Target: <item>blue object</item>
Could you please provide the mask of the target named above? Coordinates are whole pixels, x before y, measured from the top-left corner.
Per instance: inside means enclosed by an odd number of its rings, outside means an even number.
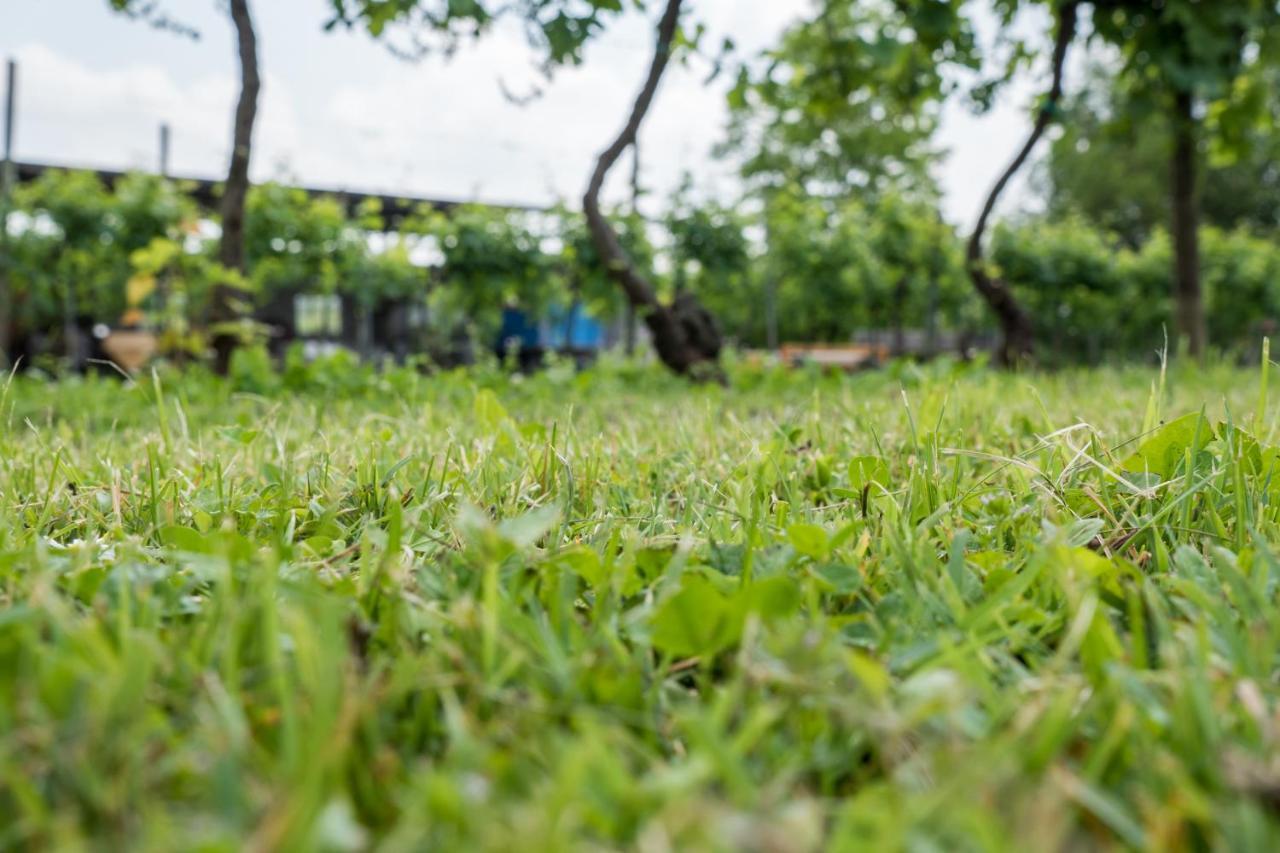
[[[581,303],[573,303],[566,312],[559,308],[552,309],[543,325],[543,339],[547,347],[554,349],[593,350],[602,348],[604,341],[604,330],[599,321],[588,315]]]
[[[504,308],[496,349],[500,355],[514,347],[524,350],[539,348],[555,350],[599,350],[605,345],[605,331],[603,325],[596,319],[589,315],[580,303],[574,303],[569,308],[555,307],[549,310],[541,322],[535,324],[524,310],[513,307]]]
[[[501,354],[514,345],[524,348],[536,347],[539,343],[539,336],[537,327],[529,321],[527,314],[518,308],[509,307],[503,309],[500,333],[498,339],[497,349]]]

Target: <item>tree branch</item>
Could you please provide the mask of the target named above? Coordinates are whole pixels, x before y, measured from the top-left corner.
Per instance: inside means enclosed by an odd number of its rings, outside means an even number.
[[[660,308],[653,285],[637,272],[624,250],[616,233],[601,211],[599,197],[607,175],[626,149],[635,144],[639,129],[651,105],[671,54],[671,48],[677,29],[682,0],[669,0],[657,30],[657,43],[649,72],[626,123],[616,140],[600,154],[583,200],[583,206],[589,229],[610,275],[624,290],[630,302],[644,312]]]
[[[219,260],[225,267],[243,272],[245,268],[243,236],[245,204],[249,185],[249,169],[253,131],[261,85],[258,63],[256,37],[248,6],[248,0],[230,0],[230,13],[236,32],[241,75],[241,88],[235,114],[232,149],[228,174],[221,205],[222,231]]]
[[[1008,362],[1028,353],[1031,346],[1032,331],[1029,317],[1003,281],[991,277],[986,271],[983,254],[983,241],[988,224],[999,199],[1009,183],[1025,163],[1056,115],[1062,97],[1066,56],[1076,33],[1078,22],[1079,0],[1064,0],[1059,9],[1059,19],[1052,60],[1052,80],[1050,89],[1038,113],[1031,133],[1023,146],[995,184],[987,198],[967,246],[967,266],[975,287],[998,317],[1004,337],[1001,360]]]
[[[1000,197],[1010,181],[1022,167],[1047,129],[1057,111],[1063,89],[1065,60],[1069,46],[1075,35],[1078,19],[1078,0],[1070,0],[1061,7],[1059,24],[1052,61],[1053,75],[1050,90],[1038,113],[1032,132],[1021,149],[993,187],[987,198],[969,242],[968,255],[971,262],[981,258],[982,242],[989,220]]]
[[[256,38],[247,0],[229,0],[229,11],[236,32],[241,78],[241,86],[235,114],[231,158],[220,207],[222,232],[219,243],[219,263],[226,268],[242,275],[246,270],[244,238],[246,204],[249,188],[249,168],[253,132],[261,83],[258,63]],[[240,313],[236,306],[241,297],[234,282],[219,283],[213,292],[209,318],[216,324],[224,324],[235,319]],[[232,352],[236,344],[235,336],[223,328],[214,334],[211,341],[215,352],[215,370],[222,375],[228,372]]]

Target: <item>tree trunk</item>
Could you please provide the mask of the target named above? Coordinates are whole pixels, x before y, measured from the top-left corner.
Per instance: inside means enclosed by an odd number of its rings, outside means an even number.
[[[1078,21],[1078,0],[1067,0],[1059,7],[1059,20],[1052,61],[1052,82],[1050,90],[1036,118],[1031,134],[1012,162],[996,182],[985,203],[967,247],[967,267],[973,285],[996,316],[1001,330],[1002,341],[996,355],[998,363],[1008,367],[1031,355],[1034,347],[1034,329],[1030,316],[1017,300],[1005,281],[990,274],[984,255],[983,240],[989,220],[1001,195],[1011,180],[1023,166],[1052,121],[1061,99],[1066,56],[1075,35]]]
[[[1175,293],[1177,334],[1186,344],[1188,354],[1196,358],[1203,357],[1207,342],[1207,328],[1201,293],[1198,228],[1196,124],[1192,94],[1180,90],[1175,96],[1174,143],[1171,165],[1172,227],[1175,261]]]
[[[908,292],[908,284],[907,275],[902,275],[895,286],[893,301],[893,339],[891,347],[891,351],[894,357],[902,357],[905,353],[906,346],[905,323],[905,308]]]
[[[0,369],[8,369],[11,344],[12,310],[12,295],[10,283],[10,248],[8,226],[12,190],[15,183],[14,165],[12,155],[17,76],[16,62],[8,59],[6,66],[3,149],[0,164]]]
[[[634,304],[630,299],[626,299],[624,313],[625,328],[624,333],[624,351],[627,357],[634,357],[636,344],[636,331],[637,312]],[[640,193],[641,154],[638,136],[632,143],[631,205],[633,215],[640,216],[638,205]]]
[[[777,286],[776,279],[770,274],[766,281],[764,294],[765,300],[765,341],[767,349],[771,352],[776,352],[780,345],[780,339],[777,306]]]
[[[84,366],[84,354],[78,320],[78,312],[76,295],[73,282],[65,281],[63,292],[63,347],[68,369],[78,373]]]
[[[12,165],[7,161],[0,164],[0,371],[9,369],[10,359],[12,320],[12,301],[9,270],[11,265],[8,226],[10,202],[9,193]]]
[[[722,379],[718,361],[722,343],[719,330],[714,320],[691,293],[679,294],[670,306],[661,303],[652,284],[637,270],[623,249],[615,231],[601,211],[599,196],[608,173],[626,149],[634,143],[669,60],[682,0],[669,0],[657,30],[657,42],[651,67],[628,120],[617,139],[600,155],[583,200],[584,211],[593,242],[611,277],[621,288],[648,327],[660,360],[678,374]]]
[[[762,295],[763,299],[764,343],[769,352],[777,353],[780,344],[779,321],[777,307],[777,292],[778,282],[773,270],[767,265],[763,265],[765,272]],[[770,200],[766,199],[762,216],[764,229],[764,244],[766,255],[772,251],[773,239],[769,209]]]
[[[235,114],[232,149],[229,170],[221,201],[221,215],[222,231],[219,250],[219,262],[228,270],[241,275],[246,273],[244,238],[245,205],[249,187],[249,168],[253,132],[261,83],[258,65],[256,38],[247,0],[229,0],[230,14],[236,31],[241,75],[241,88]],[[243,297],[232,283],[223,283],[216,288],[212,300],[211,321],[216,324],[228,324],[240,315],[235,304]],[[214,334],[213,343],[216,355],[215,370],[224,375],[229,367],[231,354],[236,344],[236,335],[225,329]]]

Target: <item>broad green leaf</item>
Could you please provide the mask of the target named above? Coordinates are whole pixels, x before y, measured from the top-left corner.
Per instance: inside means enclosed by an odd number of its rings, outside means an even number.
[[[582,547],[575,547],[566,550],[556,556],[556,560],[559,564],[567,568],[582,579],[594,589],[598,589],[607,578],[606,568],[598,553],[590,548]]]
[[[892,685],[892,681],[889,673],[879,661],[862,652],[853,649],[846,651],[845,660],[851,672],[870,693],[877,698],[882,698],[887,695]]]
[[[659,547],[653,546],[639,548],[634,553],[634,566],[637,574],[645,583],[650,583],[662,576],[677,551],[674,546]]]
[[[871,456],[858,456],[850,460],[849,467],[849,473],[850,489],[860,492],[867,486],[872,484],[887,485],[889,481],[889,473],[887,465],[881,457]]]
[[[1199,413],[1192,413],[1178,418],[1164,425],[1150,438],[1141,444],[1136,452],[1122,462],[1121,467],[1126,471],[1157,474],[1163,479],[1168,479],[1183,461],[1187,450],[1195,444],[1194,451],[1198,452],[1214,438],[1213,426]]]
[[[653,616],[651,640],[655,648],[673,656],[682,657],[713,655],[732,644],[736,639],[734,608],[727,597],[716,589],[706,578],[690,573],[682,579],[681,588],[661,604]]]
[[[167,547],[192,553],[206,553],[209,549],[209,544],[203,535],[195,529],[176,525],[169,525],[160,528],[158,532],[159,539]]]
[[[738,594],[738,604],[742,615],[755,614],[768,621],[789,616],[795,612],[800,602],[800,591],[795,581],[788,576],[776,576],[755,581],[745,586]]]
[[[794,523],[787,528],[788,539],[797,552],[814,560],[825,560],[829,552],[829,538],[825,529],[817,525],[806,523]]]
[[[126,283],[126,302],[131,307],[138,307],[156,288],[156,280],[154,275],[146,274],[139,274],[131,277]]]
[[[827,563],[816,567],[815,572],[819,578],[837,594],[846,595],[856,592],[862,585],[862,576],[857,567],[841,563]]]

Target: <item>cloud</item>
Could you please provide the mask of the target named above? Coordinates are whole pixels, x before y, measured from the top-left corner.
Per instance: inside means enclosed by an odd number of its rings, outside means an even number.
[[[106,71],[92,68],[43,44],[26,44],[16,52],[21,71],[17,131],[17,157],[75,165],[153,169],[158,163],[158,127],[164,121],[172,127],[172,168],[176,174],[221,174],[229,154],[232,114],[238,87],[231,74],[201,76],[182,86],[168,69],[140,63]],[[288,159],[303,143],[289,85],[269,72],[264,77],[264,93],[256,136],[259,154],[255,172],[261,179],[276,159]]]

